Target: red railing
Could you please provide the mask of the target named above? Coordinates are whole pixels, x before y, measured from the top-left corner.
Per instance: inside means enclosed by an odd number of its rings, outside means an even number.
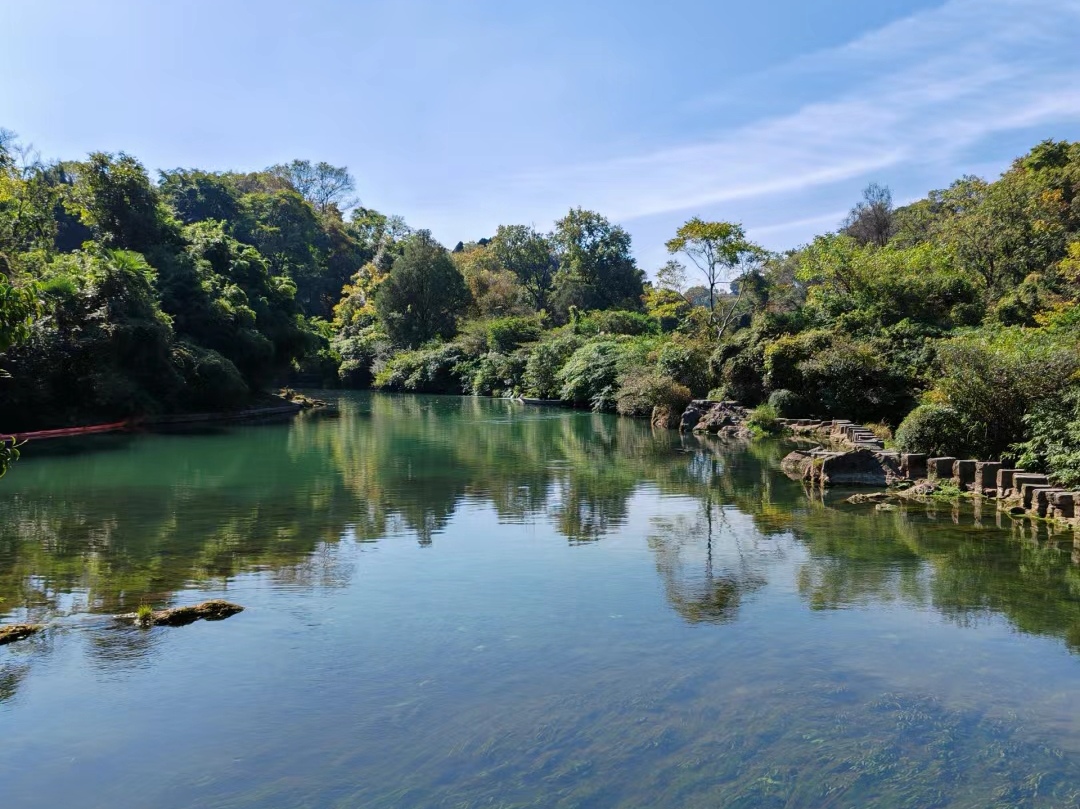
[[[48,430],[5,434],[0,433],[0,438],[9,440],[13,439],[17,442],[39,440],[124,431],[130,430],[132,426],[131,419],[118,422],[104,424]]]

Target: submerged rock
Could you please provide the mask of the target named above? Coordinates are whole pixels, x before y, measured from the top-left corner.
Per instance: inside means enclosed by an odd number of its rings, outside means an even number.
[[[877,503],[881,504],[896,496],[889,492],[875,492],[866,494],[862,493],[853,495],[847,498],[846,502],[854,504],[871,503]]]
[[[914,497],[927,497],[935,494],[939,491],[939,487],[932,482],[924,480],[904,490],[904,495]]]
[[[16,625],[0,626],[0,646],[15,642],[29,637],[38,633],[44,628],[42,625],[20,624],[14,624]]]
[[[153,612],[147,617],[141,616],[137,613],[131,613],[115,616],[119,620],[134,623],[140,623],[145,626],[159,625],[164,626],[184,626],[201,619],[211,621],[222,620],[244,610],[242,606],[219,599],[214,599],[194,605],[172,608]]]

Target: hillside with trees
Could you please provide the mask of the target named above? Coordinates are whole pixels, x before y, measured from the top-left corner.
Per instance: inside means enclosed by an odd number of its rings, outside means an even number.
[[[281,383],[552,399],[672,424],[691,397],[724,398],[792,417],[840,417],[884,425],[905,450],[1000,458],[1051,471],[1062,484],[1080,485],[1080,143],[1043,141],[993,182],[968,176],[907,206],[895,207],[888,189],[872,184],[837,230],[780,255],[752,243],[739,223],[689,219],[666,244],[672,259],[648,280],[634,259],[629,233],[597,212],[573,208],[547,233],[512,224],[448,250],[427,232],[360,204],[347,169],[300,160],[250,174],[177,169],[152,177],[134,157],[96,152],[82,161],[41,162],[6,132],[0,141],[0,429],[10,432],[159,413],[236,409]]]

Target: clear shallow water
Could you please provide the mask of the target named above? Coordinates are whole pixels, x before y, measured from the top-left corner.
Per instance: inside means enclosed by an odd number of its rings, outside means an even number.
[[[1080,806],[1080,557],[1071,536],[945,507],[888,512],[813,500],[776,470],[783,445],[703,442],[627,420],[471,399],[346,395],[339,416],[199,434],[133,437],[28,453],[0,486],[0,610],[5,620],[51,621],[44,636],[0,649],[0,806],[22,807],[896,807]],[[190,603],[209,597],[227,597],[248,608],[228,621],[146,631],[115,628],[107,615],[139,606]]]

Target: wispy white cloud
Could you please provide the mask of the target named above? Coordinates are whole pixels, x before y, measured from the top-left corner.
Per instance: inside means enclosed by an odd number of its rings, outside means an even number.
[[[748,235],[754,239],[761,240],[772,235],[796,232],[800,232],[808,228],[829,230],[837,228],[848,214],[848,210],[835,210],[826,214],[755,227],[751,228]]]
[[[593,207],[622,222],[746,200],[777,197],[909,166],[946,162],[994,135],[1063,122],[1080,122],[1080,63],[1075,54],[1080,38],[1080,3],[1075,0],[952,0],[939,8],[910,16],[835,49],[807,57],[747,85],[744,92],[767,92],[770,85],[798,86],[798,76],[808,72],[831,77],[832,94],[797,100],[787,112],[729,129],[720,128],[713,137],[595,163],[553,167],[495,181],[482,190],[482,200],[496,205],[510,195],[525,202],[529,218],[539,222],[555,217],[572,204]]]

